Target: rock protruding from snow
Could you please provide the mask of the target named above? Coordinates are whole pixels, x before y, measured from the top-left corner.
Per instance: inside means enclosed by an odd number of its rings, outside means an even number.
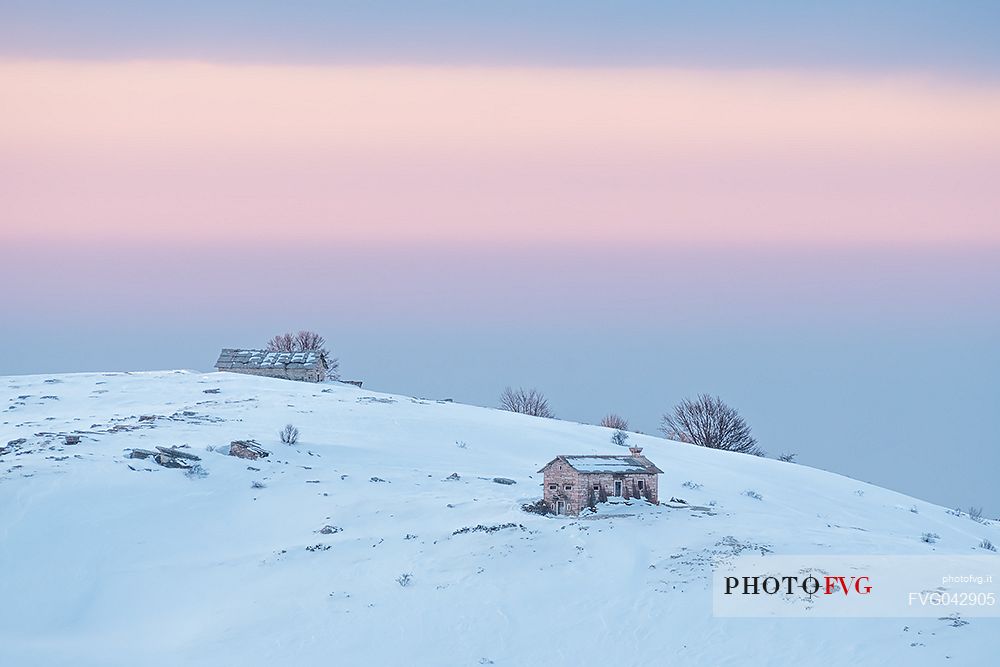
[[[256,441],[250,440],[239,440],[231,442],[228,455],[251,460],[256,460],[260,458],[267,458],[271,453],[262,448]]]
[[[154,460],[163,467],[175,469],[186,469],[192,466],[181,459],[175,458],[167,454],[162,453],[155,455]]]
[[[201,461],[200,457],[177,449],[157,446],[155,451],[137,448],[127,450],[127,458],[134,459],[144,459],[151,458],[159,465],[163,467],[175,469],[191,469],[197,465],[193,462]]]
[[[156,449],[163,454],[173,458],[182,459],[193,461],[201,461],[200,457],[193,454],[181,451],[176,448],[168,448],[157,446]]]
[[[158,454],[153,451],[142,449],[136,448],[129,451],[127,458],[134,459],[145,459]]]

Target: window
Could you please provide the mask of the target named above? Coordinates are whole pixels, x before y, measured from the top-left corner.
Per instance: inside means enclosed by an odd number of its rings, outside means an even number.
[[[557,487],[557,485],[555,484],[550,484],[549,487],[550,490],[555,490]]]
[[[598,491],[600,490],[600,485],[594,485],[593,490]]]
[[[570,484],[566,484],[564,488],[566,490],[570,490],[572,489],[572,485]]]
[[[639,490],[643,490],[644,488],[644,482],[643,480],[639,480],[638,483],[638,488]]]

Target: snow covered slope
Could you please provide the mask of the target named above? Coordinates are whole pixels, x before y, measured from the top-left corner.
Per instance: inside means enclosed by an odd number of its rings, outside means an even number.
[[[592,518],[539,517],[519,508],[541,496],[539,468],[558,453],[615,453],[608,429],[438,401],[374,393],[338,384],[309,384],[235,375],[176,372],[0,377],[0,657],[0,665],[572,665],[886,664],[989,664],[997,645],[997,619],[975,619],[960,628],[936,619],[714,619],[711,610],[711,557],[764,547],[780,554],[976,552],[983,537],[1000,544],[1000,530],[903,495],[809,467],[714,451],[635,434],[630,441],[662,469],[661,500],[676,496],[701,509],[644,504],[605,506]],[[202,458],[200,476],[125,457],[126,449],[183,446]],[[231,440],[255,438],[273,455],[252,462],[224,455]],[[301,429],[295,446],[278,443],[277,431],[288,422]],[[925,531],[941,535],[936,545],[920,541]],[[79,444],[63,444],[66,433],[81,436]],[[514,486],[494,483],[494,476],[516,479]]]

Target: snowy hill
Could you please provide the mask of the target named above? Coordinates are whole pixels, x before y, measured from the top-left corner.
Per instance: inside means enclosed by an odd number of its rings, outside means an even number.
[[[630,441],[662,469],[660,498],[683,498],[689,505],[605,504],[594,517],[543,517],[521,511],[521,505],[541,497],[540,467],[559,453],[615,453],[608,429],[438,401],[380,394],[339,384],[308,384],[227,374],[179,372],[0,377],[0,665],[572,665],[881,664],[902,659],[913,665],[987,664],[996,646],[997,619],[975,619],[959,628],[937,619],[720,619],[711,617],[711,558],[763,548],[777,554],[852,553],[974,553],[983,537],[1000,544],[1000,529],[903,495],[809,467],[715,451],[635,434]],[[200,475],[159,466],[151,459],[126,458],[126,450],[173,446],[200,457]],[[231,440],[256,439],[272,456],[253,462],[226,455]],[[302,431],[297,445],[281,445],[276,433],[288,422]],[[927,532],[941,536],[934,545],[920,540]],[[515,485],[495,484],[493,477],[513,478]],[[78,444],[64,444],[66,434],[80,436]]]

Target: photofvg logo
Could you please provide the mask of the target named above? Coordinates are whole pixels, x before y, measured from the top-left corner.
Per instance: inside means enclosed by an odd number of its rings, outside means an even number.
[[[824,575],[820,578],[815,576],[792,576],[756,575],[754,576],[725,576],[725,594],[758,595],[775,595],[782,594],[791,596],[800,593],[810,596],[817,595],[833,595],[840,592],[847,596],[853,591],[857,594],[866,595],[871,593],[870,576],[838,576]]]
[[[963,616],[1000,616],[1000,561],[996,556],[769,556],[741,556],[716,560],[713,575],[713,612],[718,617],[937,617],[953,613]]]

